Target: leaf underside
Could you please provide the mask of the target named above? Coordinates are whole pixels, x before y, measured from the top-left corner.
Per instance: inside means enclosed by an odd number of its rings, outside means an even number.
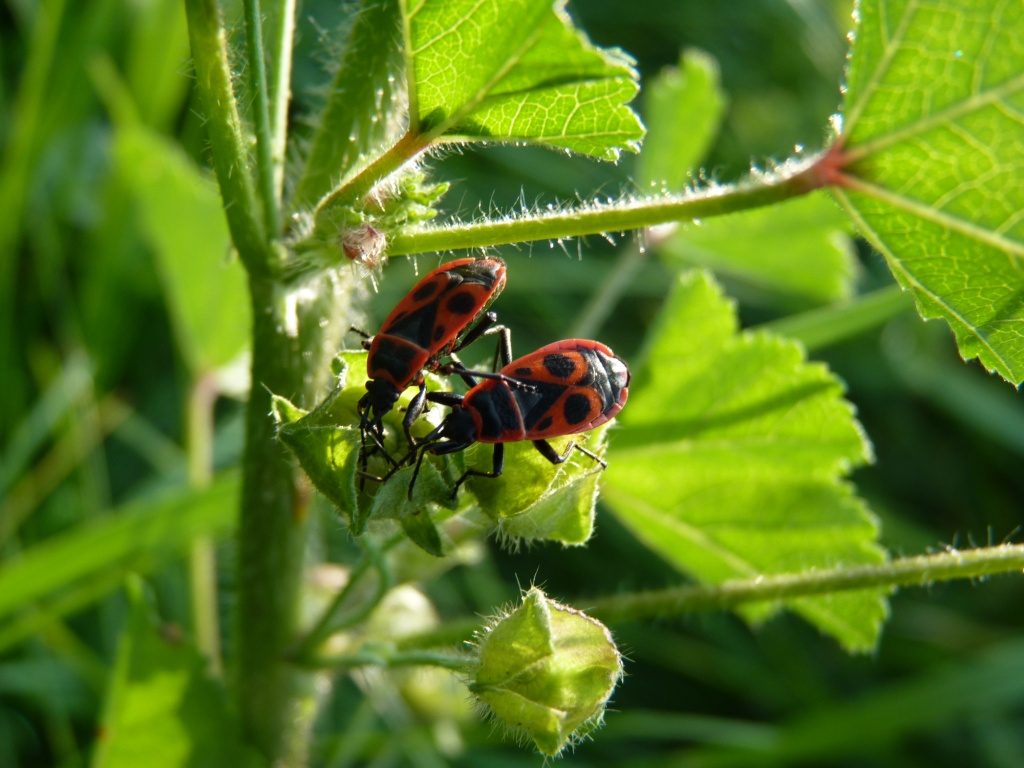
[[[884,254],[899,283],[913,292],[922,317],[945,319],[954,331],[963,358],[974,358],[1016,385],[1024,381],[1024,195],[1021,172],[1024,167],[1024,8],[1018,3],[973,0],[928,4],[911,0],[862,0],[858,5],[859,23],[851,56],[839,146],[842,169],[834,193],[870,242]]]
[[[636,152],[644,129],[627,104],[639,90],[632,60],[620,51],[594,47],[570,22],[561,2],[546,0],[506,0],[500,3],[480,3],[475,0],[409,0],[406,5],[406,30],[411,103],[419,130],[436,140],[463,142],[530,142],[614,161],[623,150]]]

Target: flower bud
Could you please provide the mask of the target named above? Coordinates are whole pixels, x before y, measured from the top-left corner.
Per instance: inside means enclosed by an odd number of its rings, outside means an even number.
[[[581,737],[600,724],[606,704],[622,672],[621,658],[608,630],[600,623],[578,611],[550,600],[535,586],[525,594],[522,605],[489,628],[479,645],[479,666],[469,686],[471,691],[488,709],[491,715],[510,728],[528,735],[544,755],[554,756],[572,740]]]

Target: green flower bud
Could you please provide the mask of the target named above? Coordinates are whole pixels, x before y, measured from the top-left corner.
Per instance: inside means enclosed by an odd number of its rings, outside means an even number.
[[[600,623],[578,611],[550,600],[538,588],[531,588],[525,595],[521,606],[488,629],[479,646],[479,665],[468,687],[495,718],[513,730],[529,736],[544,755],[554,756],[573,740],[581,737],[600,724],[606,704],[622,673],[621,658],[608,630]]]

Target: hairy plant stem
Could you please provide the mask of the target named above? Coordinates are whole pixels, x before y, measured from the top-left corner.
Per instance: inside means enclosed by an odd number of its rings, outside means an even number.
[[[254,95],[253,118],[256,135],[256,160],[258,187],[262,205],[264,230],[270,238],[277,239],[280,234],[280,221],[274,152],[273,128],[271,120],[271,107],[263,40],[261,10],[258,0],[244,0],[247,57],[252,79],[252,90]]]
[[[295,22],[296,0],[265,0],[260,5],[260,11],[267,21],[264,25],[266,41],[266,67],[268,71],[270,131],[271,141],[271,159],[274,172],[273,182],[275,199],[280,202],[283,191],[288,115],[291,93],[290,89]]]
[[[801,162],[789,164],[777,172],[730,186],[723,186],[677,195],[668,195],[643,199],[627,199],[593,203],[573,208],[525,215],[521,217],[424,228],[394,235],[388,242],[388,256],[396,256],[425,252],[469,249],[540,240],[555,240],[572,237],[637,230],[671,222],[691,221],[708,216],[726,214],[763,206],[802,195],[824,186],[826,181],[822,168],[827,154]]]
[[[1018,572],[1024,567],[1024,545],[1005,545],[961,551],[951,549],[941,553],[898,559],[877,565],[822,570],[729,581],[715,586],[683,586],[654,591],[623,594],[577,602],[587,614],[608,623],[624,622],[684,615],[689,613],[734,609],[745,604],[798,598],[841,591],[867,589],[888,589],[907,585],[927,586],[935,582],[959,579],[976,579],[998,574]],[[397,648],[403,652],[454,645],[469,639],[482,627],[481,621],[474,617],[452,620],[428,632],[403,638]]]
[[[252,386],[247,415],[242,506],[238,535],[239,587],[237,626],[237,699],[246,739],[260,749],[272,766],[296,766],[304,764],[314,706],[313,680],[308,672],[293,665],[287,656],[298,635],[304,560],[308,534],[308,509],[312,494],[308,487],[297,481],[295,466],[276,437],[271,415],[270,392],[284,393],[297,404],[307,408],[322,394],[329,369],[327,358],[337,344],[336,325],[319,323],[320,317],[339,317],[332,285],[308,286],[298,295],[288,293],[274,281],[253,276],[250,280],[254,316]]]
[[[429,138],[410,130],[404,135],[388,150],[348,181],[330,192],[317,205],[314,215],[317,227],[325,221],[330,211],[335,208],[359,203],[374,191],[375,187],[400,168],[410,162],[429,146]]]
[[[185,4],[197,89],[203,109],[215,169],[232,238],[242,260],[250,274],[266,274],[274,256],[257,215],[257,207],[243,127],[233,89],[225,36],[216,0],[186,0]]]
[[[903,558],[876,565],[829,569],[730,581],[714,586],[687,586],[647,592],[617,595],[589,602],[588,614],[607,622],[626,621],[703,611],[732,609],[744,604],[796,598],[848,590],[885,589],[908,585],[926,586],[937,581],[980,577],[1020,570],[1024,565],[1024,545],[1003,545],[962,551],[952,550],[935,554]]]

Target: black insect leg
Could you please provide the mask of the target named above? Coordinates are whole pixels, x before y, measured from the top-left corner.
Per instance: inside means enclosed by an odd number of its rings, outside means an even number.
[[[595,454],[574,441],[570,442],[562,454],[558,454],[552,446],[545,439],[540,439],[532,441],[534,445],[541,454],[553,464],[557,465],[566,461],[574,449],[579,451],[592,459],[603,468],[607,468],[607,463]]]
[[[372,423],[368,423],[360,427],[360,442],[359,469],[357,473],[360,477],[359,491],[363,491],[365,487],[365,479],[370,479],[382,482],[388,478],[401,467],[405,460],[396,461],[384,447],[381,436],[375,430]],[[377,451],[393,466],[383,478],[368,473],[368,457]],[[367,446],[366,439],[368,433],[371,438],[373,445]]]
[[[497,320],[497,316],[495,312],[491,311],[485,314],[480,321],[461,338],[451,350],[451,352],[457,352],[463,349],[478,339],[486,335],[491,335],[497,333],[508,334],[508,329],[503,325],[496,325]]]
[[[473,469],[468,470],[459,478],[454,487],[451,494],[451,498],[456,498],[459,489],[464,482],[471,476],[476,476],[492,478],[497,478],[503,473],[504,459],[504,443],[494,444],[492,470],[489,472]]]
[[[404,432],[411,450],[415,450],[416,442],[412,436],[411,431],[412,426],[417,418],[423,413],[427,393],[426,382],[420,384],[418,392],[406,409],[406,413],[402,423]]]

